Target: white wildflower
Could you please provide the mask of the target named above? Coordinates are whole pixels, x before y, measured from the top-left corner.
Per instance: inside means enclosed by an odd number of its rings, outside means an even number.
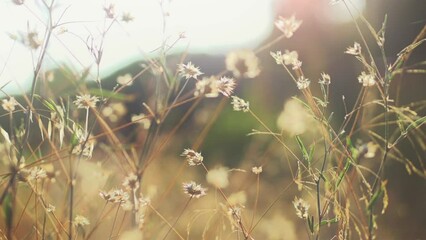
[[[252,172],[257,175],[261,173],[262,173],[263,169],[262,166],[257,167],[255,166],[253,167],[252,168]]]
[[[356,42],[354,42],[354,46],[352,47],[353,46],[348,47],[346,51],[344,52],[347,54],[353,55],[356,56],[361,55],[361,49],[362,49],[360,44]]]
[[[233,78],[224,77],[220,77],[222,78],[218,81],[218,85],[217,87],[219,92],[223,94],[224,96],[229,97],[233,92],[235,88],[236,84]]]
[[[133,78],[131,74],[124,74],[126,75],[121,75],[117,77],[117,83],[123,86],[131,86],[133,83]]]
[[[229,181],[228,178],[229,172],[227,168],[225,167],[219,167],[208,171],[206,178],[208,183],[209,183],[218,188],[225,188],[229,185]]]
[[[375,85],[375,77],[374,75],[370,73],[368,74],[363,71],[363,72],[360,73],[362,74],[358,76],[358,80],[360,84],[361,82],[364,87],[369,87]]]
[[[95,108],[96,106],[96,104],[99,100],[99,98],[95,96],[90,96],[89,94],[85,94],[83,95],[77,96],[77,98],[73,103],[79,108],[84,108],[86,109],[91,108]]]
[[[289,18],[287,18],[287,19],[280,16],[279,17],[275,22],[275,26],[281,31],[283,32],[286,38],[291,38],[296,30],[299,28],[302,23],[302,21],[295,18],[295,15],[293,15]]]
[[[329,75],[325,73],[321,73],[321,79],[319,80],[319,84],[325,85],[329,85],[331,83],[331,79]]]
[[[206,190],[208,190],[204,188],[199,184],[194,183],[196,182],[190,181],[192,182],[184,183],[183,184],[183,188],[184,192],[192,198],[199,198],[206,195]]]
[[[231,104],[233,105],[233,110],[235,111],[239,111],[248,112],[249,110],[249,102],[242,99],[238,97],[234,96],[231,96],[232,100]]]
[[[149,117],[142,113],[137,115],[132,115],[131,120],[131,122],[138,123],[142,125],[144,129],[149,129],[150,125],[151,125],[151,121]]]
[[[270,52],[270,54],[275,60],[277,65],[278,64],[283,64],[284,61],[284,57],[281,51],[278,51],[274,52]]]
[[[249,50],[240,50],[234,51],[229,53],[226,57],[226,66],[227,70],[231,71],[236,78],[242,78],[240,77],[249,78],[254,78],[259,75],[260,71],[259,65],[260,61],[253,51]]]
[[[302,76],[298,78],[296,84],[297,82],[297,86],[299,90],[305,89],[309,87],[310,83],[310,80]]]
[[[10,99],[3,99],[2,102],[2,108],[6,111],[11,112],[15,111],[16,106],[19,105],[15,98],[13,97],[8,98]]]
[[[202,154],[191,149],[184,149],[183,153],[180,155],[185,157],[187,161],[190,166],[194,166],[202,164],[203,160],[203,156],[201,155]]]
[[[290,65],[297,61],[298,61],[298,55],[297,51],[293,51],[285,50],[285,52],[282,56],[282,58],[284,62],[285,65]]]
[[[89,225],[90,224],[89,220],[85,217],[80,215],[77,215],[74,219],[73,223],[74,223],[75,226],[79,226],[82,227],[86,225]]]
[[[193,78],[197,80],[198,76],[204,74],[200,71],[199,67],[195,67],[191,62],[189,62],[185,65],[186,64],[179,64],[178,67],[178,71],[181,75],[187,79]]]
[[[137,176],[133,173],[129,174],[124,180],[122,184],[126,189],[130,191],[134,191],[138,189],[140,185],[139,184],[139,180]]]
[[[308,217],[308,211],[310,207],[310,204],[303,200],[303,199],[295,197],[294,201],[293,202],[294,208],[296,209],[296,213],[299,218],[303,219],[307,219]]]

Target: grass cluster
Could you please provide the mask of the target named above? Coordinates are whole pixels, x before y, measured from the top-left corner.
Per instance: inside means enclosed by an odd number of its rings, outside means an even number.
[[[227,55],[223,71],[208,77],[203,72],[203,66],[187,60],[187,53],[171,57],[169,51],[186,35],[166,36],[156,51],[158,55],[145,61],[136,72],[120,75],[111,87],[100,78],[103,44],[112,26],[132,21],[133,15],[115,13],[113,5],[105,6],[105,25],[97,38],[82,40],[92,57],[97,74],[93,75],[91,71],[77,72],[70,67],[62,66],[55,70],[45,70],[43,66],[52,39],[67,32],[57,30],[68,25],[60,20],[65,13],[55,13],[55,1],[41,0],[42,6],[49,13],[43,34],[31,31],[11,37],[29,48],[35,60],[31,90],[21,96],[11,96],[2,90],[7,97],[2,100],[0,147],[1,204],[0,239],[340,239],[375,239],[380,226],[377,220],[383,217],[392,201],[387,186],[389,180],[384,168],[391,161],[400,162],[400,170],[426,179],[424,163],[425,149],[424,117],[425,100],[400,105],[396,98],[409,93],[399,92],[395,97],[389,89],[397,87],[408,74],[425,74],[424,63],[407,64],[411,54],[425,41],[426,27],[390,62],[385,50],[387,24],[385,19],[380,27],[374,27],[362,16],[352,22],[362,41],[350,44],[344,53],[363,69],[356,80],[361,85],[354,105],[347,104],[344,98],[341,104],[345,108],[344,118],[335,118],[329,102],[335,79],[325,72],[309,77],[296,50],[270,51],[277,42],[297,40],[297,31],[304,23],[295,16],[278,17],[274,26],[282,33],[279,37],[255,50],[235,50]],[[247,81],[256,81],[262,70],[259,54],[268,52],[285,80],[297,87],[298,93],[286,101],[283,111],[275,114],[276,124],[264,119],[262,108],[240,89]],[[231,164],[223,149],[233,148],[226,139],[215,139],[217,149],[204,149],[203,144],[210,135],[244,141],[244,154]],[[228,128],[219,134],[212,132],[219,116],[230,118]],[[143,102],[136,102],[135,94],[128,90],[137,87],[143,89]],[[235,136],[248,121],[256,127],[240,136]],[[333,4],[351,4],[349,0],[333,0]],[[128,106],[137,106],[137,114],[130,114]],[[19,7],[25,7],[25,1],[13,1]],[[405,151],[411,151],[415,157],[407,159]],[[373,57],[372,49],[378,50],[382,55]],[[167,28],[167,15],[164,9],[164,28]],[[239,142],[232,142],[238,148]]]

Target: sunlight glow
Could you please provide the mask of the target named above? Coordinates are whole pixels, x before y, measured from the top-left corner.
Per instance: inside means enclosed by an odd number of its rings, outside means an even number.
[[[57,0],[54,10],[53,19],[58,19],[65,10],[61,22],[66,23],[54,31],[43,66],[44,71],[66,64],[79,71],[91,65],[94,72],[95,60],[88,50],[88,46],[101,46],[101,33],[111,22],[110,18],[105,20],[105,12],[103,8],[113,2],[119,20],[124,13],[130,14],[135,19],[128,23],[123,22],[115,23],[106,35],[103,45],[104,50],[100,67],[101,77],[105,77],[124,65],[137,60],[149,58],[158,54],[158,50],[164,40],[173,47],[168,53],[182,52],[224,55],[232,49],[241,48],[255,48],[270,35],[274,27],[275,11],[272,0],[175,0],[171,1],[149,0],[143,1],[121,0],[112,1],[96,0],[75,0],[71,1]],[[20,43],[11,39],[10,35],[24,35],[30,31],[36,31],[40,39],[43,39],[47,14],[41,0],[25,1],[24,5],[18,6],[9,1],[0,1],[0,16],[8,21],[0,21],[0,89],[5,83],[11,82],[1,90],[11,93],[21,93],[27,89],[38,56],[39,50],[32,52]],[[324,14],[335,19],[341,19],[339,15],[343,6],[328,6]],[[163,32],[163,10],[165,10],[166,25]],[[361,3],[361,9],[365,4],[365,0],[355,0]],[[179,39],[184,34],[185,38]]]

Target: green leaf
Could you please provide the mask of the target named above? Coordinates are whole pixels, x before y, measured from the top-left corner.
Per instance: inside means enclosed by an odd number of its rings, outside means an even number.
[[[338,188],[347,172],[351,164],[350,165],[350,160],[348,159],[347,158],[346,163],[344,168],[340,173],[338,179],[336,183],[336,189]]]
[[[307,150],[302,141],[300,137],[297,134],[296,139],[296,140],[302,152],[304,160],[306,160],[309,164],[310,166],[310,155]]]
[[[12,199],[11,194],[12,193],[8,192],[5,197],[4,200],[3,205],[3,209],[5,217],[5,221],[6,223],[7,229],[10,229],[12,226],[12,215],[13,211],[12,206]]]
[[[340,220],[336,217],[332,219],[330,219],[322,220],[320,224],[320,226],[321,226],[333,223],[336,223]]]
[[[103,89],[102,92],[97,88],[93,88],[95,89],[90,89],[89,92],[91,95],[102,96],[106,98],[108,98],[120,101],[127,101],[132,100],[124,94],[107,90]]]
[[[312,234],[314,233],[314,218],[313,216],[309,217],[309,215],[307,219],[309,229]]]

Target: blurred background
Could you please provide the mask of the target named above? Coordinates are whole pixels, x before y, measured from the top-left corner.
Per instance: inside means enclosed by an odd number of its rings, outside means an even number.
[[[164,41],[173,47],[168,54],[168,68],[175,69],[185,55],[185,62],[192,61],[207,75],[214,75],[226,69],[225,62],[226,54],[236,49],[251,49],[257,52],[260,62],[261,74],[254,79],[241,79],[236,90],[236,95],[244,97],[269,126],[276,126],[277,117],[282,110],[285,102],[301,93],[283,69],[277,66],[274,59],[270,56],[270,51],[296,50],[303,63],[303,72],[315,83],[323,71],[331,75],[330,107],[334,113],[334,123],[339,127],[345,114],[343,95],[347,106],[353,106],[362,86],[356,80],[363,67],[353,57],[343,53],[347,47],[362,41],[350,14],[342,3],[330,6],[326,0],[192,0],[152,1],[76,1],[70,2],[57,0],[57,13],[67,10],[61,20],[68,23],[57,29],[43,66],[44,80],[39,83],[40,92],[56,95],[68,95],[75,91],[73,84],[65,81],[66,77],[60,69],[65,66],[77,73],[91,66],[88,80],[93,86],[97,70],[87,46],[103,46],[104,52],[100,70],[103,86],[107,89],[114,89],[118,77],[129,73],[134,76],[140,71],[141,66],[158,55],[158,49]],[[252,129],[259,129],[258,123],[232,111],[228,105],[218,117],[201,146],[207,164],[235,167],[259,163],[260,159],[269,159],[265,169],[270,173],[263,188],[265,195],[274,191],[274,184],[284,184],[289,173],[276,149],[269,149],[270,138],[264,135],[255,139],[245,136]],[[19,34],[35,30],[42,39],[44,28],[42,22],[47,16],[39,1],[27,1],[19,7],[11,1],[0,1],[0,16],[5,20],[0,22],[0,85],[3,95],[18,95],[28,91],[35,58],[28,49],[18,43]],[[378,219],[379,231],[377,239],[426,239],[426,211],[424,207],[426,200],[426,178],[408,174],[403,164],[389,160],[385,169],[390,201],[387,213]],[[395,61],[398,53],[413,41],[426,24],[426,2],[422,0],[378,0],[374,1],[352,0],[349,6],[358,22],[360,12],[377,31],[387,15],[385,50],[390,63]],[[403,79],[397,79],[391,90],[398,106],[425,100],[426,79],[424,74],[406,74]],[[193,124],[204,125],[211,116],[211,112],[221,100],[210,100],[202,103],[200,108],[178,133],[177,138],[182,142],[168,149],[173,156],[182,146],[191,145],[198,136],[200,129],[194,128]],[[126,112],[123,121],[130,120],[132,114],[138,114],[141,110],[141,102],[147,101],[152,89],[145,79],[153,78],[153,74],[148,73],[140,76],[134,84],[123,91],[131,100],[125,102]],[[292,38],[274,42],[282,33],[274,27],[274,21],[279,16],[289,17],[293,14],[304,22]],[[131,17],[132,21],[115,23],[106,34],[105,42],[101,42],[102,30],[109,26],[105,23],[105,8],[115,3],[115,13]],[[426,61],[426,44],[422,44],[412,53],[407,65]],[[272,214],[263,221],[272,228],[291,225],[286,218]],[[407,159],[419,158],[423,163],[426,158],[425,152],[415,153],[409,145],[404,150]],[[131,141],[137,141],[138,136],[133,135],[135,128],[123,128],[123,136],[130,136]],[[180,118],[189,105],[171,115],[170,128],[175,120]],[[367,42],[375,46],[368,29],[363,27]],[[273,211],[281,212],[289,206],[277,204]],[[371,47],[373,57],[381,56],[379,48]],[[161,164],[153,167],[151,179],[155,182],[156,168],[161,168]],[[290,194],[282,200],[292,202],[294,194]],[[44,86],[54,87],[55,92],[44,91]],[[318,85],[313,85],[312,92],[320,94]],[[166,169],[173,171],[179,164],[174,163]],[[363,141],[369,141],[361,132],[358,137]],[[276,168],[272,162],[276,160],[282,164]],[[292,239],[279,237],[268,235],[271,239]],[[417,114],[425,116],[425,108]],[[7,123],[1,118],[2,126]],[[301,226],[297,232],[304,232]],[[49,80],[50,71],[53,79]]]

